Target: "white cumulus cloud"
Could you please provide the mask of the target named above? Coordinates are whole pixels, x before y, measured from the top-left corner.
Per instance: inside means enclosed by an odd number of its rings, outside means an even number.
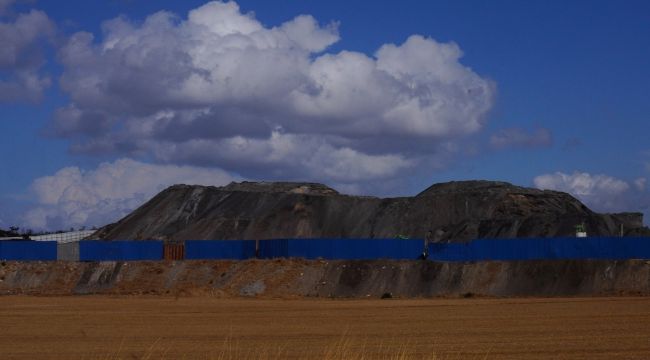
[[[144,156],[159,162],[210,166],[256,178],[304,179],[345,183],[352,186],[355,182],[389,178],[422,164],[421,160],[442,157],[451,143],[480,130],[485,116],[492,106],[495,93],[495,85],[460,62],[462,51],[456,43],[442,43],[428,37],[413,35],[400,44],[384,44],[373,55],[347,50],[328,54],[328,48],[339,40],[338,23],[321,24],[310,15],[301,15],[277,26],[264,26],[252,14],[242,13],[235,2],[213,1],[190,11],[186,18],[164,11],[150,15],[140,23],[121,17],[103,23],[103,35],[98,38],[87,32],[73,34],[57,55],[64,68],[60,85],[72,101],[57,112],[49,129],[53,134],[71,139],[73,151],[79,153],[105,153],[117,156]]]
[[[641,206],[641,198],[638,192],[644,190],[645,183],[645,179],[637,179],[634,183],[635,188],[626,181],[602,174],[593,175],[585,172],[576,172],[572,174],[568,174],[561,172],[541,175],[534,178],[534,184],[537,188],[561,191],[570,193],[578,198],[594,210],[599,211],[613,212],[622,211],[639,211]]]
[[[148,164],[125,158],[109,163],[102,163],[94,170],[83,170],[77,167],[66,167],[49,176],[42,177],[33,181],[30,188],[39,204],[24,215],[25,227],[55,230],[81,226],[100,226],[118,220],[168,186],[179,183],[205,185],[223,185],[237,179],[221,170],[197,168],[188,166],[164,165]]]
[[[41,73],[41,68],[45,61],[42,52],[42,44],[52,41],[56,30],[56,26],[43,11],[31,10],[30,12],[20,14],[11,19],[4,22],[0,20],[0,103],[6,102],[27,101],[33,102],[41,99],[43,93],[51,84],[50,77]],[[7,0],[0,2],[0,16],[13,3]]]

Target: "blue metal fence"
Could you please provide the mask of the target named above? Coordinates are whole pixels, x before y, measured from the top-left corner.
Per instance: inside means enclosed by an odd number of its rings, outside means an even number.
[[[416,259],[421,253],[423,249],[423,241],[416,239],[279,239],[275,240],[264,240],[260,241],[259,257],[265,258],[292,257],[310,259],[383,259]]]
[[[479,239],[465,243],[429,244],[429,260],[445,261],[524,260],[583,259],[650,259],[650,238],[591,237],[593,238],[530,238],[508,239]],[[417,259],[423,249],[423,241],[418,239],[275,239],[277,240],[259,240],[259,251],[256,255],[255,240],[189,240],[185,242],[186,259],[227,259],[240,260],[258,257],[263,258],[289,257],[311,259]],[[163,256],[163,241],[100,241],[88,240],[79,242],[79,261],[90,261],[162,260]],[[53,241],[0,241],[0,260],[57,260],[57,244]]]
[[[145,260],[161,260],[163,255],[163,242],[154,240],[148,241],[108,241],[86,240],[79,243],[79,259],[82,261],[122,261]]]
[[[255,240],[186,240],[185,245],[186,259],[225,259],[242,260],[251,258],[255,258]]]
[[[609,260],[628,259],[650,259],[650,238],[591,237],[589,238],[536,238],[514,239],[480,239],[465,243],[431,244],[429,248],[429,259],[433,260],[448,261],[512,260],[543,260],[566,259],[605,259]]]
[[[0,259],[5,260],[37,261],[44,261],[57,260],[57,245],[56,241],[28,241],[19,240],[15,241],[0,241]]]

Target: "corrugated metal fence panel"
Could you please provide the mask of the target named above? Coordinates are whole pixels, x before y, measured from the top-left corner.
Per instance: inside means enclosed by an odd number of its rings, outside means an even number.
[[[351,240],[347,239],[335,239],[333,242],[334,247],[333,252],[333,258],[340,259],[417,259],[421,254],[424,248],[424,244],[422,240],[416,239],[355,239]]]
[[[185,259],[185,247],[184,243],[164,243],[163,258],[165,260],[181,260]]]
[[[424,249],[424,241],[421,239],[380,239],[379,247],[376,251],[376,255],[381,256],[381,258],[396,259],[417,259],[422,253]],[[373,246],[371,243],[369,246]]]
[[[5,260],[42,261],[57,260],[57,245],[56,241],[19,241],[0,241],[0,259]]]
[[[135,241],[106,241],[88,240],[79,242],[80,261],[125,261],[148,260],[161,260],[163,255],[163,242],[157,240]]]
[[[241,260],[255,257],[255,240],[187,240],[185,243],[185,259],[226,259]]]
[[[77,240],[76,242],[60,243],[57,244],[57,259],[64,261],[79,261],[80,258],[79,253],[79,243]]]
[[[606,246],[601,246],[608,249],[607,258],[616,259],[650,259],[650,238],[607,238],[611,239]]]
[[[639,258],[646,259],[650,258],[650,238],[619,238],[619,240],[611,251],[616,256],[615,259],[634,258]]]
[[[277,239],[273,240],[260,240],[260,258],[289,257],[311,259],[380,259],[384,258],[395,259],[416,259],[423,252],[423,241],[415,239]]]
[[[635,244],[637,244],[636,249],[631,245],[632,239],[628,238],[624,247],[625,251],[624,255],[626,255],[631,258],[637,256],[644,259],[650,259],[650,238],[637,238]]]
[[[259,240],[259,257],[266,259],[279,258],[283,258],[290,257],[289,252],[289,239],[270,239],[268,240]]]
[[[344,260],[382,258],[385,251],[381,246],[386,244],[379,239],[332,239],[331,241],[333,246],[331,259],[342,259]]]
[[[335,239],[287,239],[288,257],[311,259],[316,259],[320,258],[325,259],[332,259],[336,258],[336,251],[337,245]]]
[[[271,258],[290,257],[296,258],[315,259],[319,258],[326,259],[331,259],[333,244],[332,239],[272,239],[268,240],[259,240],[259,257],[267,259]]]
[[[620,259],[650,259],[650,238],[592,237],[588,238],[536,238],[514,239],[479,239],[467,243],[429,244],[429,259],[433,260],[448,261],[512,260],[597,259],[613,260]]]

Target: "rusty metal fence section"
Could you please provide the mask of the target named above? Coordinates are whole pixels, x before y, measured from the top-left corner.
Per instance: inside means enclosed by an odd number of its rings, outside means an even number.
[[[185,260],[185,245],[182,241],[178,243],[165,243],[163,251],[163,260]]]

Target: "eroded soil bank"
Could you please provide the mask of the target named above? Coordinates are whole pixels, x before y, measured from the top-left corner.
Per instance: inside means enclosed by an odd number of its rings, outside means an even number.
[[[0,262],[0,294],[64,295],[107,294],[209,295],[223,297],[265,297],[276,298],[313,297],[356,298],[389,296],[399,298],[477,296],[594,296],[617,295],[650,295],[650,261],[640,260],[613,261],[583,260],[487,262],[449,262],[377,260],[369,261],[335,261],[288,259],[271,260],[223,261],[89,262]]]

